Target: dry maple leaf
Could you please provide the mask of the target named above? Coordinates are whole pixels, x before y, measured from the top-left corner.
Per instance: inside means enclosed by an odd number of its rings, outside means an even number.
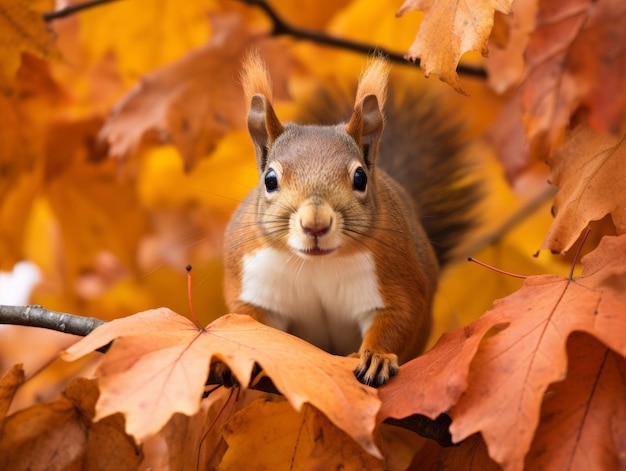
[[[569,366],[567,380],[552,385],[545,396],[542,407],[542,419],[526,461],[526,469],[626,469],[626,426],[626,360],[586,334],[573,334],[568,343]]]
[[[12,92],[14,80],[22,60],[22,53],[29,53],[38,57],[47,59],[58,58],[59,54],[53,43],[53,39],[40,13],[31,9],[32,0],[0,0],[0,55],[2,59],[0,63],[0,90],[6,94]]]
[[[454,471],[458,470],[467,471],[501,471],[502,468],[489,457],[486,446],[480,435],[476,434],[465,440],[457,446],[449,447],[442,447],[431,441],[426,442],[422,448],[415,455],[412,464],[408,469],[414,471],[431,470],[429,471],[449,470]]]
[[[623,77],[626,64],[626,29],[623,22],[626,17],[626,3],[621,0],[571,0],[556,2],[549,0],[540,0],[535,29],[530,37],[525,55],[527,70],[521,90],[521,101],[529,137],[546,136],[548,144],[554,143],[569,122],[571,115],[581,106],[588,108],[591,125],[597,130],[617,131],[626,124],[626,82]]]
[[[121,416],[110,417],[96,424],[92,424],[94,404],[98,395],[98,391],[95,381],[77,377],[65,390],[62,397],[48,404],[39,404],[15,413],[6,419],[0,439],[0,469],[26,469],[34,471],[56,469],[137,469],[142,457],[141,453],[130,438],[123,432],[123,420]]]
[[[187,168],[191,167],[196,158],[209,153],[224,134],[233,129],[244,129],[246,110],[238,78],[242,56],[253,40],[260,38],[260,33],[249,29],[237,15],[212,17],[215,31],[210,41],[176,61],[147,75],[115,106],[99,134],[99,139],[109,144],[109,155],[119,158],[126,158],[136,152],[143,143],[171,143],[177,148],[184,160]],[[282,46],[276,42],[256,45],[262,47],[266,54],[286,57]]]
[[[510,12],[512,0],[467,1],[453,0],[405,0],[396,15],[401,16],[412,10],[424,10],[424,17],[414,42],[410,47],[407,56],[411,60],[420,59],[421,66],[427,76],[433,74],[452,86],[459,92],[463,92],[456,70],[460,57],[467,51],[479,51],[484,55],[488,55],[487,42],[494,24],[494,12],[499,11],[506,14]]]
[[[626,275],[626,236],[604,238],[596,250],[583,258],[583,276],[573,280],[551,275],[546,275],[528,278],[521,290],[494,304],[494,308],[477,322],[487,322],[489,327],[509,325],[495,335],[483,340],[470,368],[468,380],[468,388],[451,413],[452,420],[451,432],[456,442],[480,430],[488,446],[491,457],[509,470],[521,469],[538,424],[543,395],[550,384],[564,379],[567,371],[567,360],[565,344],[569,335],[575,331],[585,331],[622,356],[626,357],[626,300],[621,287],[611,284],[614,276],[622,278]]]
[[[359,383],[354,376],[353,371],[358,360],[330,355],[298,338],[259,323],[248,316],[231,314],[221,317],[203,329],[197,327],[189,320],[165,308],[160,308],[112,321],[100,327],[69,349],[63,357],[68,360],[75,359],[115,340],[96,372],[101,392],[96,408],[96,420],[121,411],[126,417],[126,431],[141,441],[158,432],[176,411],[190,416],[198,412],[211,358],[216,357],[225,362],[242,384],[247,384],[255,364],[259,364],[297,411],[308,401],[327,416],[335,425],[345,431],[370,454],[381,457],[372,437],[376,416],[380,403],[375,390]]]
[[[489,49],[489,56],[485,63],[485,67],[488,73],[488,83],[497,93],[501,94],[519,83],[524,74],[525,66],[523,54],[527,44],[529,34],[533,31],[537,7],[537,0],[517,0],[512,3],[512,10],[510,15],[495,14],[495,26],[499,23],[506,29],[506,38],[502,44],[497,42],[492,34]]]
[[[559,188],[554,205],[556,215],[543,243],[543,247],[562,253],[570,249],[587,225],[592,221],[600,220],[610,213],[618,234],[626,233],[626,134],[620,138],[602,133],[596,133],[584,126],[578,126],[568,137],[564,144],[547,160],[551,167],[551,182]]]
[[[506,298],[496,301],[492,309],[472,324],[446,335],[435,348],[422,357],[437,362],[432,365],[420,358],[404,365],[395,381],[380,389],[383,405],[378,419],[423,414],[432,417],[446,410],[459,397],[450,413],[453,420],[450,430],[456,443],[478,431],[483,435],[492,458],[509,470],[521,469],[538,424],[543,395],[550,384],[565,378],[567,367],[565,344],[569,335],[575,331],[587,332],[618,354],[626,357],[626,299],[623,294],[623,283],[616,283],[616,279],[623,280],[626,275],[626,235],[618,237],[605,237],[597,249],[582,259],[583,275],[575,280],[553,275],[541,275],[527,278],[522,288]],[[399,391],[404,389],[404,398]]]
[[[0,380],[0,433],[2,429],[2,425],[1,421],[5,418],[11,404],[14,396],[18,389],[24,382],[25,376],[22,364],[15,364]]]
[[[250,457],[254,456],[257,469],[365,469],[372,470],[385,469],[384,463],[367,454],[347,435],[336,427],[322,414],[314,408],[305,405],[298,413],[285,401],[270,402],[265,399],[259,399],[232,417],[224,426],[223,433],[229,447],[219,468],[225,471],[245,469],[250,466]]]

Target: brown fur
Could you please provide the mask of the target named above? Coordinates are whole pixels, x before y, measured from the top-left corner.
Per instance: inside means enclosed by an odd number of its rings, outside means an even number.
[[[244,256],[255,253],[259,248],[272,248],[291,257],[302,257],[302,264],[312,263],[309,256],[296,253],[308,250],[337,251],[336,255],[317,255],[313,257],[346,257],[362,253],[371,255],[375,268],[377,289],[382,299],[383,307],[377,307],[372,322],[357,348],[361,362],[355,374],[366,384],[382,384],[397,372],[398,365],[421,353],[430,332],[432,299],[435,292],[440,268],[436,253],[420,218],[423,208],[433,208],[426,202],[417,200],[408,185],[412,176],[417,184],[428,187],[431,182],[407,168],[399,169],[410,175],[404,187],[376,163],[384,122],[382,108],[386,100],[387,64],[380,58],[371,60],[361,77],[349,123],[325,126],[282,124],[275,115],[271,103],[267,70],[257,55],[250,55],[245,63],[243,82],[246,95],[251,104],[248,125],[254,144],[260,175],[259,184],[238,208],[227,228],[225,254],[225,295],[230,311],[250,315],[267,324],[276,313],[265,310],[253,301],[241,301]],[[280,188],[276,192],[266,191],[264,180],[271,170],[276,174]],[[353,182],[357,171],[356,166],[368,176],[366,190],[359,190]],[[292,332],[307,338],[307,332],[296,326]],[[326,316],[336,315],[341,322],[346,313],[326,312]],[[272,290],[278,287],[262,282],[261,290]],[[432,181],[451,183],[434,177],[432,173],[424,172]],[[385,159],[393,161],[393,155],[382,155]],[[440,157],[445,160],[447,156],[433,154],[432,158]],[[340,273],[333,273],[338,279],[342,284]],[[280,313],[282,319],[291,313]],[[334,336],[342,332],[328,332]],[[414,165],[406,160],[403,165]]]

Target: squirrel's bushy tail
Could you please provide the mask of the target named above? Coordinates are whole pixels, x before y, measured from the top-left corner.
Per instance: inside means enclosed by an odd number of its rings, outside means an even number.
[[[461,124],[436,96],[428,95],[419,82],[391,73],[387,99],[384,110],[386,123],[379,149],[378,166],[386,171],[409,192],[418,208],[421,222],[433,246],[440,266],[447,265],[454,252],[477,222],[476,207],[482,195],[481,186],[473,174],[474,164],[470,155],[471,148],[466,141]],[[331,85],[321,86],[299,106],[296,121],[303,124],[337,124],[348,120],[352,112],[356,87],[356,83],[346,89]]]

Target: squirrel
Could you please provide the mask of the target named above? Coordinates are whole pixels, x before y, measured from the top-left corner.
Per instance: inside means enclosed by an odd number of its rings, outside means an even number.
[[[423,93],[408,93],[399,107],[396,100],[384,116],[389,66],[382,57],[371,58],[358,83],[355,102],[346,121],[329,124],[345,107],[330,92],[314,97],[310,115],[317,124],[281,123],[273,109],[270,75],[258,53],[252,53],[244,60],[242,83],[249,108],[247,127],[254,146],[260,180],[231,217],[225,232],[224,285],[226,304],[231,312],[249,315],[261,322],[297,336],[333,354],[354,355],[360,359],[355,375],[364,385],[381,386],[398,372],[399,365],[421,354],[431,330],[431,307],[441,268],[449,261],[450,252],[472,225],[470,211],[480,194],[477,183],[467,182],[467,161],[458,125],[447,125],[436,104],[428,105]]]

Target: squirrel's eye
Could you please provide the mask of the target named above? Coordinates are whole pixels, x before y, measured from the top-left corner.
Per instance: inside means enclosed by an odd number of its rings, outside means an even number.
[[[276,173],[273,169],[270,168],[265,175],[264,181],[266,190],[268,192],[273,192],[278,190],[278,181]]]
[[[367,175],[362,167],[358,167],[354,173],[353,182],[353,189],[360,192],[364,192],[366,190],[367,182]]]

